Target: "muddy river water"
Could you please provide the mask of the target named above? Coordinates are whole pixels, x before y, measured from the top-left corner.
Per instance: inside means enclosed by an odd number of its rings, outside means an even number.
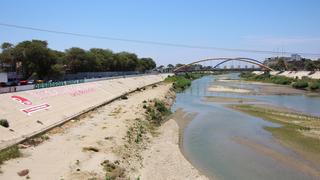
[[[266,103],[292,109],[314,115],[320,115],[320,98],[301,95],[255,95],[235,93],[217,92],[209,92],[208,87],[217,84],[223,84],[223,86],[236,86],[240,88],[248,88],[254,91],[258,91],[258,85],[231,82],[225,81],[226,82],[216,81],[222,76],[206,76],[192,82],[191,87],[181,93],[177,94],[176,101],[172,108],[173,110],[182,109],[189,113],[196,113],[196,115],[184,131],[182,147],[184,153],[193,165],[210,178],[225,179],[229,180],[238,179],[242,180],[259,179],[286,179],[290,180],[295,179],[315,179],[319,178],[299,170],[299,166],[290,164],[292,162],[302,162],[307,164],[303,158],[296,154],[291,150],[279,144],[273,136],[262,127],[269,126],[275,127],[280,125],[231,109],[220,103],[208,102],[203,99],[208,96],[216,96],[254,99]],[[230,78],[237,79],[238,74],[224,75]],[[286,161],[289,157],[290,161]]]

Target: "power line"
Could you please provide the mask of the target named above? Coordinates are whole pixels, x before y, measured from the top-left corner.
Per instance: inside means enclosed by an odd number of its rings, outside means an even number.
[[[58,34],[74,36],[89,38],[96,39],[102,39],[106,40],[119,41],[126,42],[143,44],[156,45],[173,47],[188,48],[192,49],[213,50],[225,51],[238,52],[257,53],[260,54],[274,54],[276,55],[280,53],[276,51],[260,50],[249,49],[227,48],[219,47],[203,46],[180,44],[164,42],[152,41],[140,40],[132,39],[118,38],[114,37],[104,36],[85,34],[70,32],[61,31],[45,29],[18,25],[3,23],[0,22],[0,26],[8,27],[12,28],[29,30],[43,32]],[[320,53],[315,53],[293,52],[283,52],[283,54],[298,54],[306,56],[320,56]]]

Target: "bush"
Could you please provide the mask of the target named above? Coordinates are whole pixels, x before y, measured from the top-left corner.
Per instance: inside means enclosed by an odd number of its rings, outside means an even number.
[[[1,119],[0,121],[0,125],[6,128],[10,127],[9,126],[9,122],[5,119]]]
[[[8,159],[13,159],[21,156],[21,154],[17,145],[11,147],[9,147],[5,149],[1,150],[0,151],[0,164],[1,164],[5,161],[10,160]]]
[[[269,79],[271,79],[271,82],[275,83],[275,84],[288,85],[292,83],[293,81],[293,79],[291,78],[286,77],[282,76],[273,76]]]
[[[176,92],[180,92],[184,90],[191,85],[191,80],[188,79],[183,76],[173,76],[166,78],[165,82],[173,82],[173,88]]]
[[[320,89],[320,83],[318,82],[310,82],[309,85],[310,90],[315,90]]]
[[[299,80],[299,81],[293,83],[292,86],[293,87],[299,89],[303,89],[307,87],[308,87],[308,82],[303,80]]]
[[[150,105],[146,107],[147,119],[153,123],[155,125],[159,126],[163,120],[164,117],[168,116],[171,112],[169,108],[167,108],[164,102],[160,100],[155,99],[153,104],[150,104]]]

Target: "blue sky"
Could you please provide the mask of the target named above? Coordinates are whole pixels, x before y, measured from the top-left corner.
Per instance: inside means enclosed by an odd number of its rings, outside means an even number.
[[[194,45],[246,49],[256,49],[276,51],[305,52],[320,53],[320,0],[312,0],[222,0],[183,1],[179,0],[118,0],[114,1],[92,0],[56,0],[52,1],[34,0],[0,0],[1,7],[0,14],[0,22],[4,23],[70,32],[122,38],[165,42]],[[116,51],[128,51],[136,53],[141,57],[152,57],[160,64],[176,63],[180,62],[185,63],[195,60],[208,57],[220,57],[224,56],[233,57],[244,56],[261,60],[272,55],[237,52],[232,52],[213,50],[190,49],[104,40],[68,36],[10,28],[0,26],[0,43],[7,41],[15,43],[25,40],[38,39],[47,40],[50,48],[62,50],[72,47],[80,47],[88,50],[93,47],[106,48]]]

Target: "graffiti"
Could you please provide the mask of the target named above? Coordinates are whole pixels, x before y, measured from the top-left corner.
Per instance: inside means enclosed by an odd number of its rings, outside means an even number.
[[[23,109],[20,110],[28,115],[31,115],[33,113],[41,110],[45,110],[49,108],[51,106],[48,104],[40,104],[42,105],[38,105],[30,107]]]
[[[11,96],[12,99],[19,102],[20,103],[26,105],[32,105],[32,102],[29,100],[23,97],[19,96]]]
[[[97,83],[85,83],[87,84],[79,85],[73,85],[60,87],[37,90],[33,91],[29,91],[28,93],[35,97],[36,97],[40,99],[46,99],[52,97],[56,97],[64,95],[69,95],[73,97],[82,95],[90,93],[95,92],[97,87],[101,85]]]
[[[53,87],[62,86],[76,84],[83,83],[85,82],[84,79],[80,79],[82,80],[72,80],[66,81],[52,82],[37,84],[35,85],[35,89],[39,89]]]

